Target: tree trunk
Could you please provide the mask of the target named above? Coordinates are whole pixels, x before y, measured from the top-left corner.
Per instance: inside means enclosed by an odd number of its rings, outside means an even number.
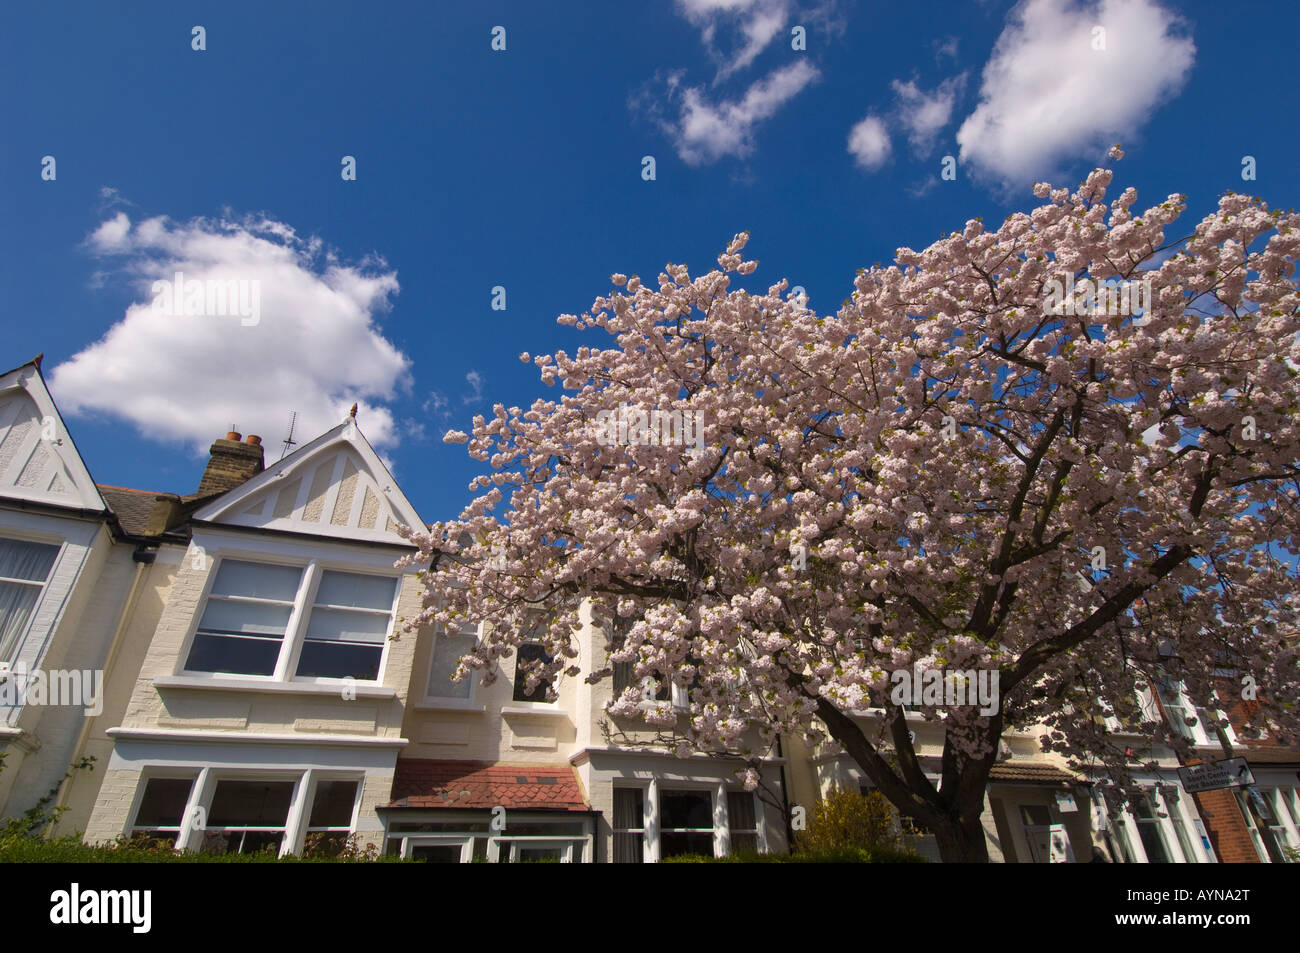
[[[964,819],[946,819],[934,825],[933,830],[942,863],[989,863],[986,834],[980,820],[980,815],[977,811],[973,816],[968,816]]]

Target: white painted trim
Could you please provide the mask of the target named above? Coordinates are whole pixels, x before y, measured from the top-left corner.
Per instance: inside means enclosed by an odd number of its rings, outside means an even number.
[[[292,744],[305,746],[358,747],[383,747],[400,748],[409,744],[408,739],[402,738],[317,734],[300,733],[295,735],[243,732],[200,731],[185,729],[141,729],[121,727],[107,729],[106,735],[116,740],[167,742],[206,742],[248,744]]]
[[[349,418],[249,480],[199,509],[193,516],[196,521],[242,525],[321,535],[328,538],[364,540],[410,546],[407,541],[385,529],[388,515],[381,512],[374,530],[363,530],[356,526],[367,478],[381,503],[389,507],[395,520],[422,531],[426,525],[353,420]],[[292,519],[244,518],[240,516],[244,502],[285,476],[302,471],[304,485],[309,485],[306,472],[319,465],[318,456],[336,448],[349,448],[360,457],[359,477],[349,526],[336,526],[331,523],[332,512],[323,515],[321,524],[311,524]],[[293,513],[301,513],[301,497]],[[391,492],[384,492],[383,486],[392,486]]]
[[[152,683],[156,688],[205,690],[313,695],[340,697],[343,686],[342,681],[334,685],[322,683],[301,681],[271,682],[254,676],[244,678],[224,673],[213,678],[183,675],[157,676]],[[396,699],[398,694],[396,689],[387,686],[358,683],[348,689],[360,698]]]
[[[58,443],[51,446],[50,450],[61,464],[71,480],[73,493],[71,497],[9,485],[3,488],[5,496],[47,503],[52,505],[96,511],[108,509],[72,439],[69,431],[41,375],[33,364],[29,363],[0,377],[0,400],[11,390],[22,391],[35,404],[38,415],[36,433],[39,438],[41,421],[46,417],[52,417],[56,421]],[[15,454],[15,480],[25,464],[19,465]]]
[[[528,704],[517,702],[511,705],[501,706],[499,710],[503,715],[538,716],[564,718],[569,717],[570,712],[553,707],[553,703],[535,703],[539,707],[524,707]]]

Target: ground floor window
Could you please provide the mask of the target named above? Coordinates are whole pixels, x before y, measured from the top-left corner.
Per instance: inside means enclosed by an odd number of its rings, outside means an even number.
[[[639,788],[614,789],[613,838],[613,863],[642,863],[644,859],[645,838],[644,817],[645,792]]]
[[[495,826],[490,812],[484,811],[456,815],[415,817],[405,816],[389,818],[384,854],[437,863],[466,863],[470,862],[513,863],[548,862],[581,863],[588,854],[592,838],[590,820],[583,817],[549,817],[506,811],[504,829]]]
[[[755,808],[755,797],[751,792],[741,791],[727,793],[730,848],[732,853],[757,853],[759,846],[759,837],[757,815]]]
[[[707,791],[690,791],[660,790],[660,858],[688,855],[699,855],[714,858],[714,825],[712,795]]]
[[[148,776],[129,830],[131,837],[165,841],[171,846],[211,853],[287,852],[290,827],[302,832],[303,854],[331,856],[343,851],[353,830],[361,782],[358,778],[311,777],[306,773],[286,776],[282,773],[260,777],[246,772],[222,772],[215,770],[199,785],[203,772],[196,770],[191,776]],[[312,784],[303,801],[299,799],[304,783]],[[300,805],[294,822],[294,804]]]
[[[147,780],[130,834],[132,839],[164,842],[173,848],[185,822],[185,814],[194,782],[194,777],[178,778],[154,777]]]

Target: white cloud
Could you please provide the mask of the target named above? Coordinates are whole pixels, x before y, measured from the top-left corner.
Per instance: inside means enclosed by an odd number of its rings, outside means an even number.
[[[913,81],[903,82],[895,79],[891,85],[899,102],[899,120],[905,129],[912,148],[922,158],[929,156],[939,132],[950,122],[955,103],[965,86],[966,74],[962,73],[943,82],[932,93],[926,94]]]
[[[340,422],[353,402],[359,403],[358,421],[367,438],[377,446],[397,444],[398,433],[391,410],[384,404],[409,385],[409,359],[383,337],[374,320],[399,290],[396,274],[381,263],[345,265],[331,255],[320,261],[320,240],[299,240],[288,225],[267,219],[198,219],[180,224],[161,216],[134,224],[121,212],[94,229],[85,245],[137,288],[137,299],[101,339],[52,370],[51,386],[66,411],[83,414],[98,413],[129,421],[150,439],[184,441],[201,451],[233,425],[245,433],[258,433],[273,445],[286,429],[291,409],[299,412],[297,431],[310,439]],[[176,271],[189,281],[243,281],[258,291],[258,320],[248,325],[246,313],[178,315],[154,307],[156,281],[173,282]]]
[[[482,392],[483,378],[477,371],[472,370],[467,373],[465,378],[472,388],[472,392],[462,398],[462,404],[466,405],[482,401]]]
[[[702,40],[716,59],[722,62],[717,81],[749,66],[783,29],[790,18],[792,0],[677,0],[678,9],[690,22],[701,30]],[[729,55],[720,52],[717,45],[720,28],[725,31],[731,28],[739,32],[741,39],[737,49]]]
[[[862,167],[868,170],[878,169],[887,159],[891,151],[890,139],[883,121],[872,115],[868,115],[853,127],[848,138],[848,151]]]
[[[702,89],[698,87],[687,88],[681,93],[683,102],[679,121],[665,126],[673,137],[678,154],[688,164],[697,165],[712,162],[729,155],[742,158],[750,154],[754,148],[753,137],[757,124],[769,118],[819,76],[818,70],[805,60],[798,60],[753,83],[739,100],[714,104],[708,102]],[[677,86],[673,78],[669,84],[671,93]]]
[[[108,254],[120,251],[125,248],[127,234],[130,227],[130,219],[125,213],[120,212],[114,217],[103,222],[91,235],[88,240],[92,249],[100,253]]]
[[[1131,139],[1159,103],[1181,90],[1195,58],[1195,46],[1178,17],[1151,0],[1097,0],[1083,4],[1070,0],[1028,0],[1015,8],[983,71],[980,104],[957,131],[962,162],[1007,184],[1059,177],[1058,163],[1099,152],[1114,141]],[[1104,29],[1104,49],[1094,49],[1097,26]]]

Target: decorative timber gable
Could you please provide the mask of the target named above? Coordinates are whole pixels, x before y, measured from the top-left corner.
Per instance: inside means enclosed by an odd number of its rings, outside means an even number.
[[[0,375],[0,499],[12,499],[96,512],[104,511],[106,506],[69,434],[41,375],[38,359]]]
[[[342,423],[195,512],[193,519],[199,522],[410,546],[395,531],[400,524],[422,528],[424,523],[350,416]]]

